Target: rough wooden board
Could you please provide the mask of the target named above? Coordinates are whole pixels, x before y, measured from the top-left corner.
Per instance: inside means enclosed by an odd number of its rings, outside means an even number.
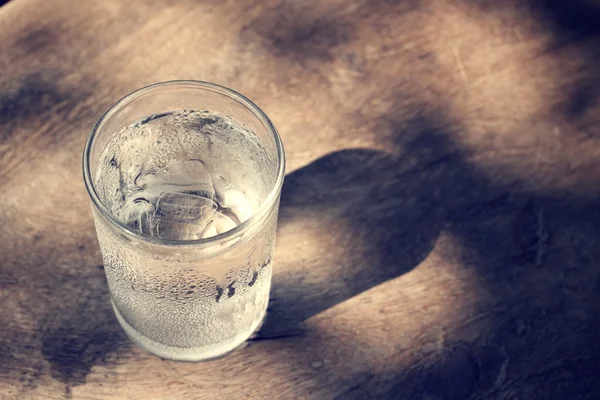
[[[597,36],[600,3],[591,1],[380,0],[278,1],[116,1],[91,2],[15,0],[0,9],[0,336],[0,399],[158,399],[171,398],[214,399],[592,399],[600,397],[598,324],[600,243],[598,112],[600,43]],[[267,322],[257,339],[224,359],[200,364],[175,363],[155,358],[130,345],[118,328],[107,301],[107,290],[80,169],[80,155],[87,135],[96,118],[114,101],[142,85],[169,79],[201,79],[228,85],[255,100],[273,119],[286,145],[289,171],[282,198],[272,302]]]

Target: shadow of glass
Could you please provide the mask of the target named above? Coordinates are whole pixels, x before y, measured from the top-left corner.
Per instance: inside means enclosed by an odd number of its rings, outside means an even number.
[[[432,250],[445,219],[443,194],[446,162],[453,159],[452,148],[442,136],[427,133],[411,142],[401,157],[366,149],[349,149],[329,154],[288,175],[282,192],[278,240],[278,247],[288,254],[297,254],[300,259],[276,266],[270,306],[266,322],[254,340],[300,334],[303,321],[383,282],[402,275],[417,266]],[[421,132],[430,132],[425,120],[415,121],[413,128]],[[287,226],[293,226],[294,235],[287,235]],[[454,188],[464,187],[457,183]]]
[[[374,376],[355,386],[351,385],[341,399],[411,399],[424,397],[435,399],[497,398],[512,391],[507,385],[517,385],[530,399],[556,392],[565,398],[575,398],[582,393],[574,378],[594,393],[600,393],[600,388],[595,379],[599,370],[591,360],[600,356],[600,347],[595,340],[600,312],[600,274],[596,261],[600,259],[600,210],[587,190],[554,190],[521,180],[524,176],[495,176],[474,161],[472,155],[447,133],[434,127],[429,119],[416,119],[395,127],[398,157],[371,150],[353,149],[332,153],[289,175],[282,194],[279,245],[293,253],[293,246],[304,259],[278,266],[282,271],[273,284],[273,301],[268,318],[257,339],[267,339],[302,334],[300,327],[302,321],[376,285],[410,271],[431,252],[440,232],[444,231],[455,239],[462,266],[476,273],[481,297],[475,306],[476,314],[471,318],[429,327],[429,332],[444,331],[444,341],[438,348],[422,355],[409,367]],[[353,377],[342,374],[332,365],[327,372],[341,381],[352,382]],[[313,241],[293,243],[300,231],[312,236]],[[508,362],[521,369],[519,373],[507,370]],[[552,360],[567,360],[548,370]],[[288,225],[297,236],[286,238]],[[558,175],[562,172],[558,168],[547,173]],[[327,258],[327,252],[333,252],[336,256]],[[582,369],[573,360],[581,360]]]

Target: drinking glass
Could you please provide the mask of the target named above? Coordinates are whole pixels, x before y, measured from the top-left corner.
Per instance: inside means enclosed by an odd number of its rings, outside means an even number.
[[[132,341],[152,353],[171,360],[199,361],[222,356],[245,342],[259,327],[265,315],[270,291],[275,234],[285,160],[281,139],[268,117],[249,99],[225,87],[198,81],[172,81],[152,85],[133,92],[113,105],[96,123],[85,146],[83,161],[84,180],[90,199],[113,308],[119,324]],[[212,219],[206,224],[208,213]]]

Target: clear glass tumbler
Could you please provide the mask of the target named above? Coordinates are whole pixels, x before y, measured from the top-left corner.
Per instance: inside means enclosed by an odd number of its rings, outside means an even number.
[[[225,87],[197,81],[174,81],[152,85],[130,94],[111,107],[99,120],[93,129],[86,144],[83,159],[84,180],[92,203],[92,209],[113,307],[118,321],[130,339],[149,352],[173,360],[199,361],[221,356],[245,342],[259,327],[266,313],[271,281],[273,251],[280,194],[284,176],[284,151],[279,135],[267,116],[247,98]]]

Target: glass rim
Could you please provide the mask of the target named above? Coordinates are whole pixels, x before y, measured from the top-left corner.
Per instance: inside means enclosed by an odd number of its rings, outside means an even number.
[[[138,89],[126,95],[116,102],[105,111],[92,128],[85,145],[83,155],[83,171],[85,186],[94,207],[115,226],[125,233],[145,242],[173,247],[196,247],[206,245],[212,245],[229,240],[249,229],[262,219],[271,208],[278,198],[282,187],[285,173],[285,154],[280,135],[267,115],[253,102],[243,95],[225,86],[198,80],[172,80],[151,84]],[[207,238],[191,240],[182,240],[162,239],[141,233],[120,221],[108,210],[99,197],[91,177],[90,159],[91,149],[99,129],[102,124],[125,106],[141,96],[155,89],[169,86],[191,86],[203,90],[213,91],[226,96],[238,102],[254,114],[268,130],[275,143],[277,161],[277,173],[275,182],[257,212],[231,230]]]

